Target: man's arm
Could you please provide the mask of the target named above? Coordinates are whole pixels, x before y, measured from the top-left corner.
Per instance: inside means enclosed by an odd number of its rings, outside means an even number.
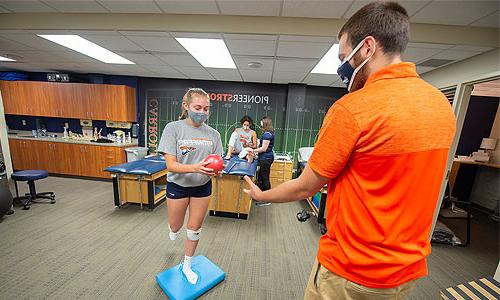
[[[256,186],[248,176],[245,176],[245,180],[249,184],[250,188],[244,190],[252,199],[265,202],[278,202],[280,203],[296,201],[305,199],[313,195],[317,192],[328,182],[328,178],[322,176],[315,172],[308,165],[298,178],[285,182],[277,187],[267,191],[263,192]]]

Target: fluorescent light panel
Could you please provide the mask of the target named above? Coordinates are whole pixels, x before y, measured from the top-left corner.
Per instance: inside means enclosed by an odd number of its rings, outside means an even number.
[[[175,38],[203,67],[212,68],[223,68],[236,69],[236,66],[223,40],[221,39],[213,39],[191,38]]]
[[[0,61],[4,61],[11,62],[16,60],[12,59],[6,57],[0,56]]]
[[[130,61],[125,58],[114,53],[96,44],[77,35],[38,35],[38,36],[46,39],[63,46],[108,64],[136,64]]]
[[[337,74],[337,70],[339,66],[341,63],[338,57],[339,51],[339,45],[335,43],[321,59],[311,72],[311,73],[322,74]]]

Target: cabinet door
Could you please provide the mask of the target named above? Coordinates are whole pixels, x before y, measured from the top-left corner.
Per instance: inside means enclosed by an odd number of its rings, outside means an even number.
[[[23,159],[22,154],[22,140],[13,139],[9,139],[9,145],[12,163],[15,170],[20,170],[24,169]]]
[[[15,98],[16,98],[13,93],[14,93],[12,86],[12,82],[6,81],[0,81],[0,90],[3,101],[4,109],[5,114],[18,114]],[[13,142],[14,144],[14,140],[12,140]]]
[[[31,106],[32,103],[29,100],[30,96],[27,90],[26,85],[27,82],[19,81],[14,81],[10,82],[2,82],[2,93],[5,94],[3,98],[5,113],[8,114],[26,115],[30,115],[33,109]]]

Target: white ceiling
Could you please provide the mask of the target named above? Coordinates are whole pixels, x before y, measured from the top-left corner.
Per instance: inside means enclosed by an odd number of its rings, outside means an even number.
[[[239,34],[151,31],[70,30],[0,30],[0,55],[9,55],[19,62],[0,62],[0,70],[51,71],[116,74],[137,76],[277,83],[302,83],[325,86],[343,86],[337,75],[309,74],[313,67],[336,41],[331,37],[288,35]],[[49,12],[132,13],[214,14],[330,18],[347,18],[368,1],[321,0],[317,1],[275,0],[248,1],[244,0],[199,0],[170,1],[164,0],[150,1],[146,0],[136,1],[107,0],[91,1],[66,0],[52,1],[0,1],[0,13]],[[416,0],[412,1],[399,1],[407,8],[413,22],[452,25],[499,27],[498,1],[443,1]],[[237,70],[203,68],[173,37],[198,37],[223,38],[237,66]],[[38,37],[36,33],[77,34],[118,54],[136,63],[136,65],[108,65]],[[488,47],[451,44],[409,43],[404,59],[418,64],[429,59],[445,59],[459,61],[492,50]],[[262,67],[258,69],[248,68],[248,62],[262,62]],[[435,68],[419,66],[417,70],[422,74]]]

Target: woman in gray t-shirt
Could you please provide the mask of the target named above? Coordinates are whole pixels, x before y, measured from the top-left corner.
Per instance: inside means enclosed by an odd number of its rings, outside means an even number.
[[[170,122],[165,126],[157,151],[164,153],[167,165],[167,201],[169,228],[169,236],[172,241],[176,239],[183,225],[186,212],[189,206],[189,218],[187,226],[187,238],[185,248],[185,256],[182,269],[188,281],[193,284],[197,283],[198,275],[191,268],[191,260],[195,252],[200,236],[201,228],[207,211],[212,190],[211,177],[216,175],[213,170],[206,167],[208,163],[203,160],[210,154],[224,155],[220,135],[216,130],[205,124],[208,117],[210,104],[208,94],[201,89],[190,88],[183,97],[182,106],[183,111],[179,121]]]
[[[255,131],[251,129],[252,124],[253,126],[253,121],[250,116],[246,115],[240,120],[241,128],[237,128],[231,135],[228,145],[228,150],[225,158],[230,159],[232,155],[239,154],[244,151],[243,158],[247,156],[247,151],[244,149],[248,147],[252,148],[256,148],[257,144],[257,136]],[[253,153],[250,157],[253,158]]]

